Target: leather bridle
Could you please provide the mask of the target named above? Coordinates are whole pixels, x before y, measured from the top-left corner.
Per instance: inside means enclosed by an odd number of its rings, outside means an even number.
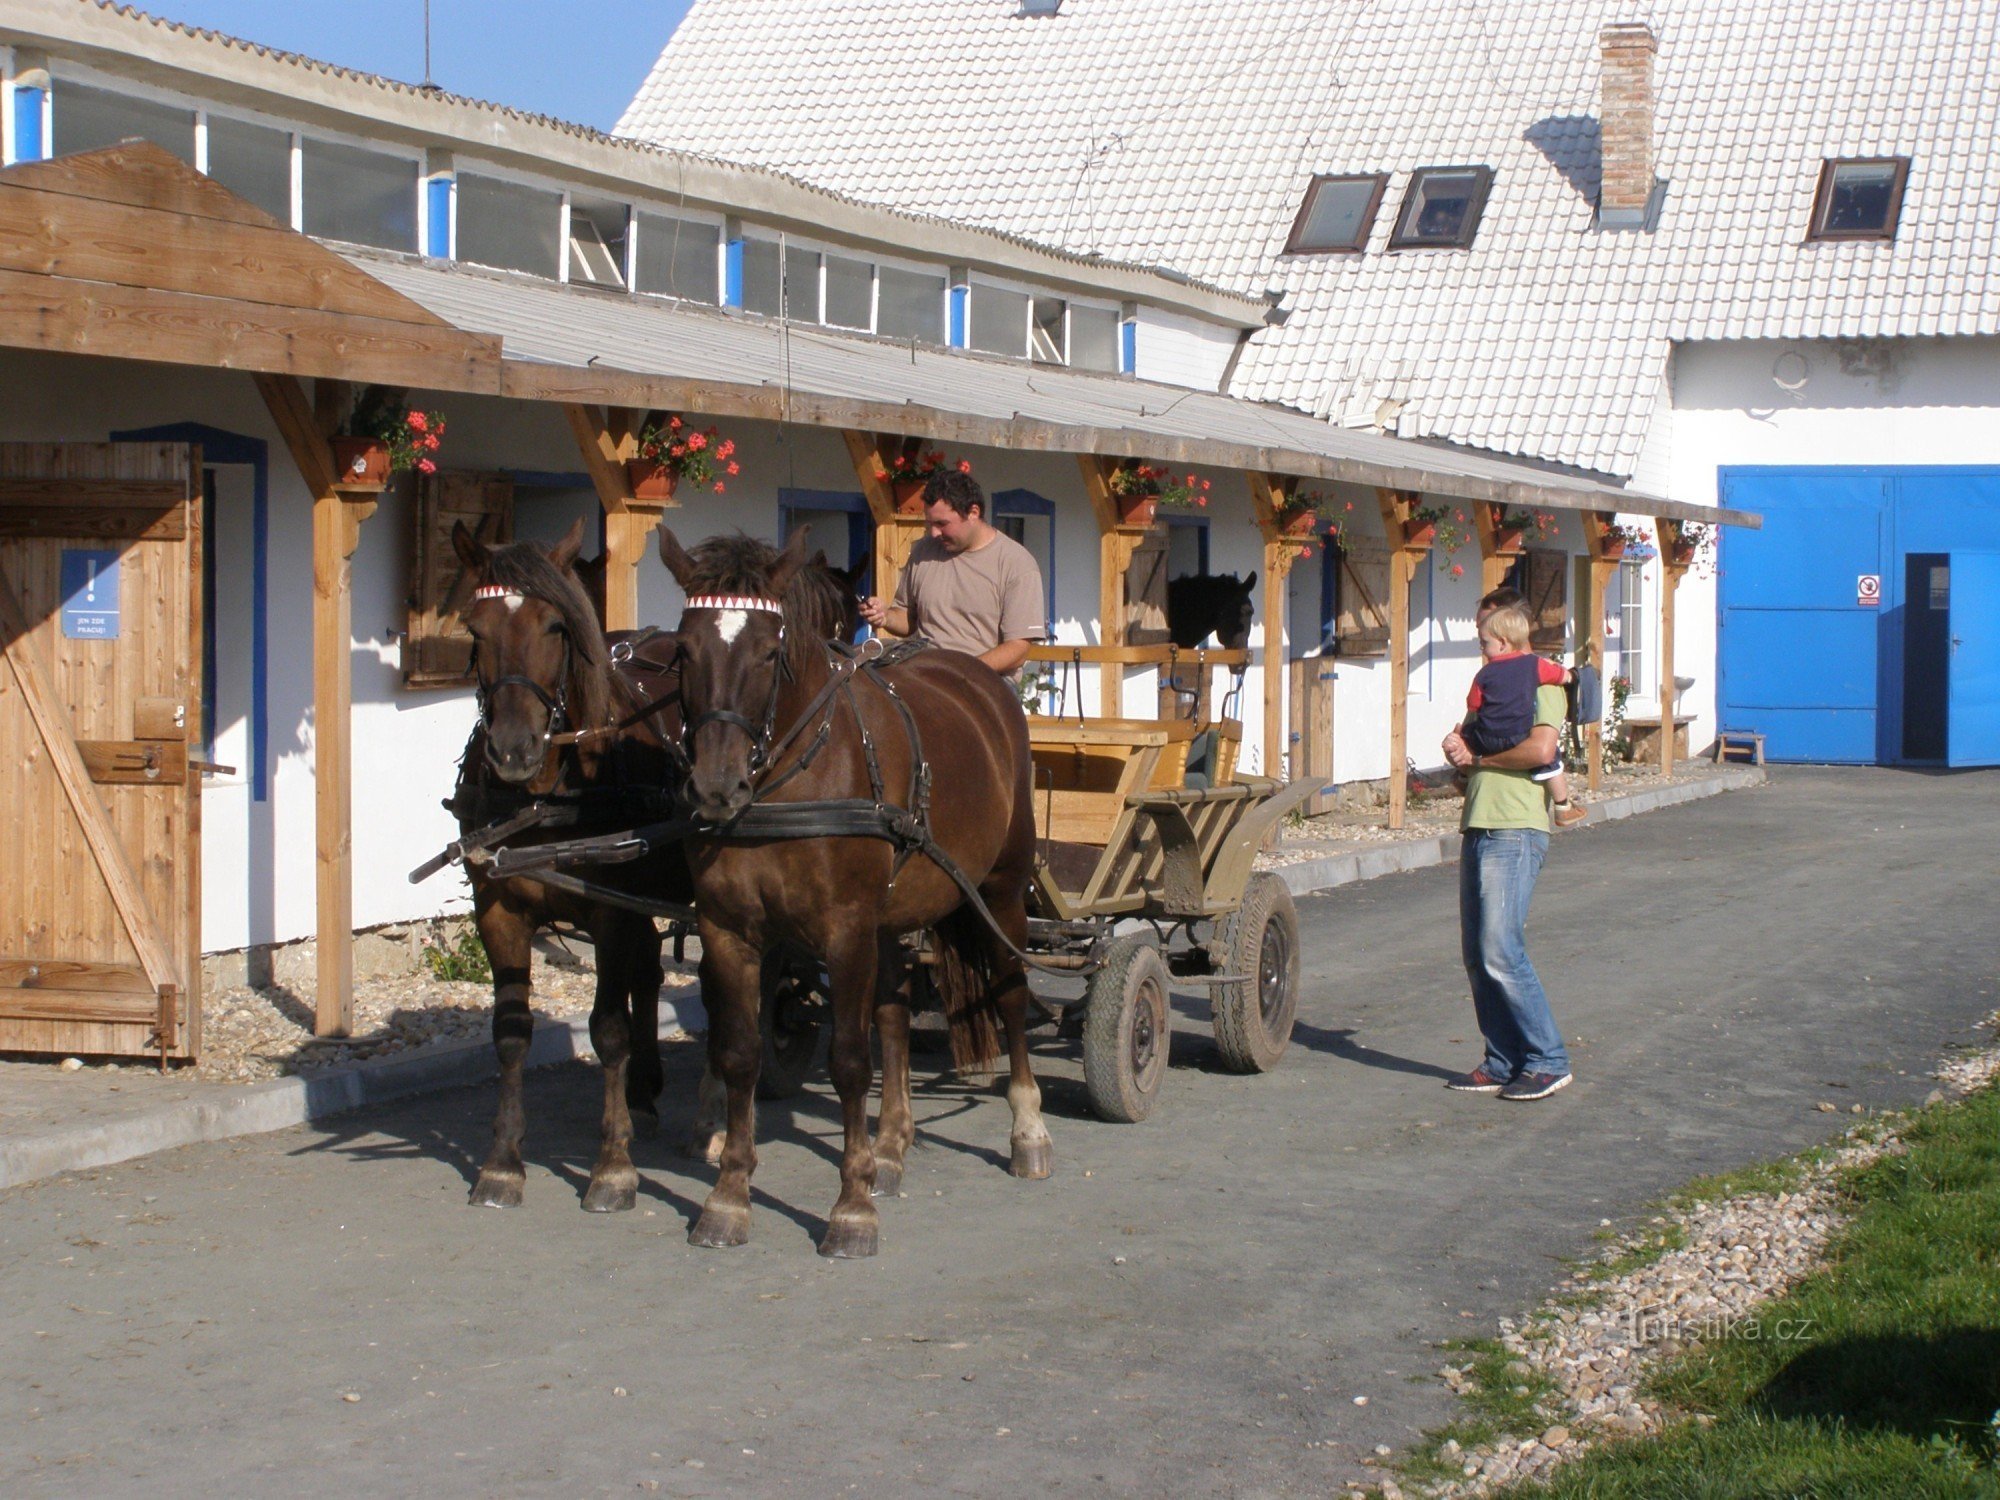
[[[493,744],[491,730],[491,708],[493,697],[504,688],[517,687],[525,690],[542,703],[548,715],[541,736],[543,746],[542,763],[544,767],[558,737],[568,725],[567,693],[573,662],[574,646],[567,628],[559,628],[563,644],[563,655],[556,691],[552,693],[540,683],[523,674],[511,673],[488,682],[480,670],[478,641],[475,637],[470,665],[475,679],[475,692],[488,763],[493,766]],[[483,585],[474,591],[475,602],[488,599],[521,600],[528,597],[523,591],[503,585]]]

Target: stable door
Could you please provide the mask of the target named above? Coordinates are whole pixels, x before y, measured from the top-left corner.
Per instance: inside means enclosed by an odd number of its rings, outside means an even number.
[[[1942,586],[1948,597],[1948,659],[1947,764],[1956,767],[2000,765],[2000,612],[2000,552],[1952,552]]]

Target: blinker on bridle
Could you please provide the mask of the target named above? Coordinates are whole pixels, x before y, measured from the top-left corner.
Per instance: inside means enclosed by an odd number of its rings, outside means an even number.
[[[780,601],[753,595],[699,594],[688,597],[685,607],[686,611],[703,610],[773,613],[779,616],[779,668],[774,677],[762,725],[730,710],[710,709],[684,724],[682,737],[684,753],[690,765],[693,761],[695,737],[700,729],[710,723],[720,723],[740,728],[751,740],[749,768],[753,776],[764,768],[774,728],[781,683],[790,675],[789,665],[783,652],[785,630],[782,620],[784,609]]]

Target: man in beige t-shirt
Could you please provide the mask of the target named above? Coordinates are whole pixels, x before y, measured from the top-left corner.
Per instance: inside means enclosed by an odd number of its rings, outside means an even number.
[[[932,476],[924,489],[928,534],[913,545],[891,605],[874,596],[861,602],[861,617],[875,629],[897,636],[921,635],[945,647],[976,656],[997,672],[1013,678],[1025,659],[1032,643],[1046,636],[1045,595],[1039,568],[1028,549],[988,524],[986,498],[970,475],[950,470]]]

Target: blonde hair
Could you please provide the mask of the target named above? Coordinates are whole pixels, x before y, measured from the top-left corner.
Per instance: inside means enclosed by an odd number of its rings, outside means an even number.
[[[1529,648],[1531,633],[1531,620],[1525,608],[1517,604],[1508,604],[1495,609],[1485,616],[1479,627],[1482,631],[1491,633],[1494,637],[1514,650],[1523,651]]]

